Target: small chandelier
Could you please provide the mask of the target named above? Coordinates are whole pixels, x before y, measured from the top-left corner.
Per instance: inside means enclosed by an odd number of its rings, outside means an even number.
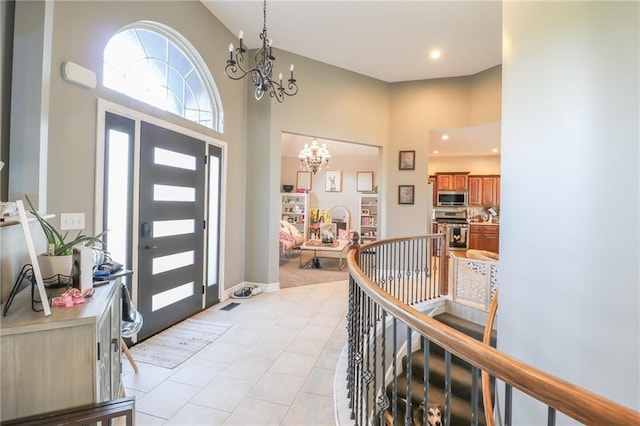
[[[304,148],[300,152],[299,156],[300,162],[300,167],[315,174],[324,167],[328,165],[331,156],[329,151],[324,143],[320,147],[318,144],[316,139],[314,138],[311,145],[305,144]]]
[[[266,92],[280,103],[284,102],[284,95],[293,96],[299,91],[293,74],[294,68],[293,63],[290,67],[290,77],[286,86],[283,86],[283,76],[281,72],[277,82],[272,79],[273,69],[273,65],[275,58],[272,54],[272,49],[273,41],[267,37],[266,18],[266,0],[263,7],[264,21],[264,26],[259,38],[262,40],[262,47],[258,49],[255,55],[255,66],[247,70],[244,55],[246,51],[243,45],[243,30],[239,34],[239,47],[235,49],[235,60],[234,57],[234,47],[232,43],[229,44],[229,58],[224,71],[226,76],[234,80],[239,80],[249,75],[255,87],[255,99],[260,100]]]

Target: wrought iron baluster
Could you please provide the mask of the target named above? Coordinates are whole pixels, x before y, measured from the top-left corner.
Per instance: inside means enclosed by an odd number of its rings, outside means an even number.
[[[444,425],[450,425],[451,411],[451,353],[445,349],[444,355],[445,354],[445,402],[445,418]]]
[[[381,309],[382,313],[381,318],[382,327],[381,328],[381,382],[377,406],[379,411],[379,425],[384,425],[384,411],[388,409],[389,405],[389,400],[386,391],[386,379],[385,375],[386,367],[386,320],[387,312]]]
[[[408,325],[406,328],[407,337],[406,335],[406,351],[405,349],[406,357],[405,376],[407,381],[406,396],[405,423],[407,426],[412,424],[411,406],[412,398],[412,382],[411,378],[412,372],[412,359],[411,355],[412,339],[412,330]]]
[[[512,388],[509,384],[505,384],[505,426],[511,426],[512,422]]]
[[[355,324],[355,289],[357,285],[354,279],[350,276],[349,281],[349,304],[347,318],[347,324],[349,340],[348,341],[348,357],[347,380],[347,395],[349,400],[350,418],[355,420],[354,401],[354,372],[355,364],[354,360]]]
[[[392,416],[394,420],[394,426],[397,424],[397,410],[398,388],[397,358],[397,319],[393,316],[393,349],[392,353],[393,365],[393,376],[392,397],[391,401],[392,407]]]
[[[424,395],[423,425],[428,425],[428,405],[429,397],[430,363],[429,365],[430,357],[430,341],[426,338],[422,337],[423,357],[423,397]]]
[[[478,380],[478,376],[479,372],[478,367],[472,366],[471,375],[472,375],[471,380],[471,388],[472,386],[471,395],[471,405],[472,409],[471,416],[472,414],[471,421],[472,426],[478,426],[478,403],[479,397]]]
[[[548,420],[547,425],[550,426],[555,426],[556,422],[556,411],[554,408],[550,407],[548,407]]]

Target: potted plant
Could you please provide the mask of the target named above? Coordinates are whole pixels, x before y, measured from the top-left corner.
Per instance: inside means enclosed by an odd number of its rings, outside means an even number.
[[[103,244],[102,237],[106,230],[95,236],[84,235],[81,231],[71,238],[68,231],[63,234],[37,212],[27,195],[25,193],[25,197],[30,208],[30,212],[38,221],[43,231],[48,243],[47,253],[38,256],[38,263],[40,267],[43,278],[48,278],[55,277],[59,278],[71,276],[73,268],[73,248],[78,245],[83,245],[88,246],[96,243]]]

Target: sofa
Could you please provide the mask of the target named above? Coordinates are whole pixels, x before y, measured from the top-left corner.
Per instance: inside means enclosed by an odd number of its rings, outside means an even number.
[[[292,250],[300,246],[304,243],[304,236],[295,226],[286,221],[280,221],[279,238],[279,253],[281,257],[286,255],[291,254]]]

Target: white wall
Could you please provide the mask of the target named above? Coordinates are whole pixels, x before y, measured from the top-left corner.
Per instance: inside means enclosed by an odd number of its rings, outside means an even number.
[[[639,241],[640,195],[639,162],[640,72],[639,2],[505,2],[503,9],[504,36],[503,77],[500,310],[498,348],[562,378],[637,410],[640,406],[640,306]],[[544,409],[516,407],[515,425],[543,424]],[[572,423],[561,417],[557,424]]]

